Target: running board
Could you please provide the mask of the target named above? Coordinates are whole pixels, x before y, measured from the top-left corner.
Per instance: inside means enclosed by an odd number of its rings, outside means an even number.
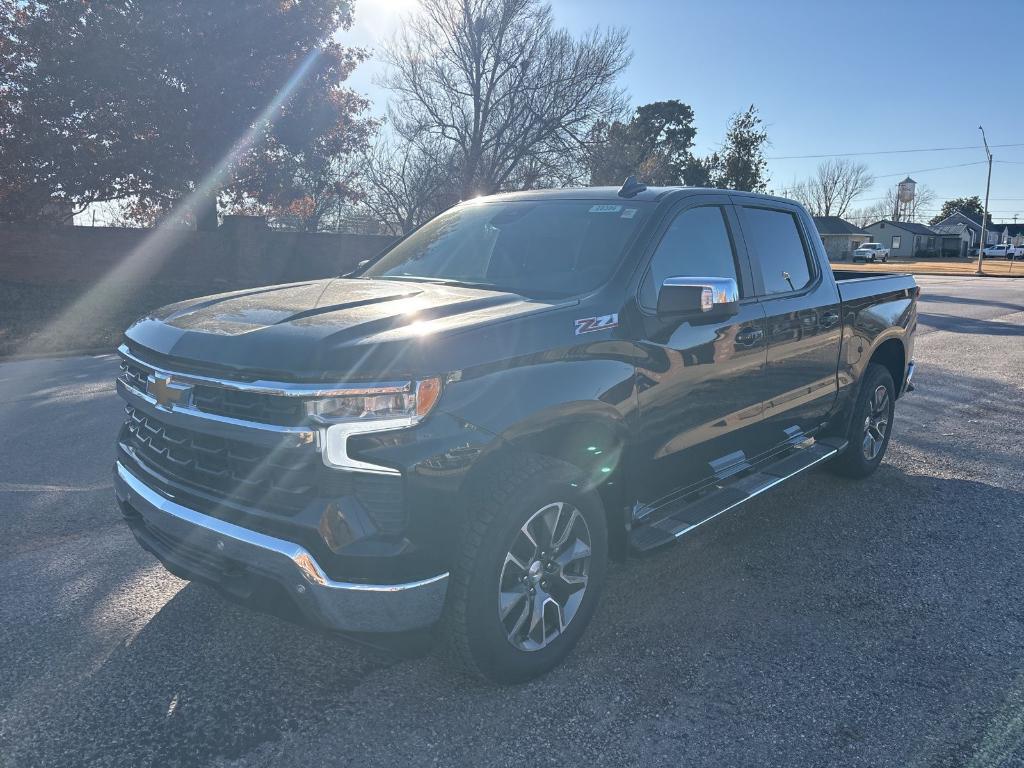
[[[659,514],[657,519],[634,527],[630,534],[630,546],[636,552],[646,552],[668,544],[705,523],[794,476],[840,453],[847,445],[846,441],[836,438],[823,438],[804,448],[798,448],[776,461],[739,478],[716,486],[694,501],[683,502],[663,514]]]

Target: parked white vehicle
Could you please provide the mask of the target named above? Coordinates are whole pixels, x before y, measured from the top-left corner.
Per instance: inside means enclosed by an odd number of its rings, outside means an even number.
[[[998,244],[989,246],[984,249],[984,256],[987,258],[1006,258],[1012,260],[1024,255],[1024,247],[1010,244]]]
[[[853,261],[873,262],[880,261],[886,263],[889,255],[889,249],[876,242],[870,242],[864,243],[853,252]]]

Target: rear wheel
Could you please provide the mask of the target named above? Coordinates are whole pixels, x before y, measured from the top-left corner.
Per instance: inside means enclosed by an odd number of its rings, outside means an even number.
[[[452,571],[445,628],[453,659],[467,672],[499,683],[520,682],[539,676],[562,661],[583,634],[599,599],[607,567],[607,522],[597,493],[581,489],[576,469],[557,460],[532,456],[523,462],[507,466],[472,500],[459,563]]]
[[[895,388],[891,374],[884,366],[872,362],[866,369],[847,437],[848,445],[842,454],[827,466],[835,472],[849,477],[860,478],[866,477],[874,472],[883,459],[890,439],[894,414]]]

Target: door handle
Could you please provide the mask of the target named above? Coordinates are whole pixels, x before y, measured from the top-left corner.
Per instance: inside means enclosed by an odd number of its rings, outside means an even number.
[[[759,343],[764,337],[764,331],[759,328],[748,327],[739,331],[735,338],[735,342],[738,346],[747,347],[752,347]]]
[[[821,316],[820,325],[825,328],[830,328],[836,325],[840,320],[840,316],[838,312],[832,311],[828,311]]]

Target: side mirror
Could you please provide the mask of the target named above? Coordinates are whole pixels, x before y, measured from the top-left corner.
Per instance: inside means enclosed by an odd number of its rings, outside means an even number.
[[[659,291],[657,303],[657,314],[664,317],[673,316],[692,315],[700,318],[711,319],[730,316],[738,312],[739,292],[736,280],[732,278],[712,277],[671,277],[665,279]]]

